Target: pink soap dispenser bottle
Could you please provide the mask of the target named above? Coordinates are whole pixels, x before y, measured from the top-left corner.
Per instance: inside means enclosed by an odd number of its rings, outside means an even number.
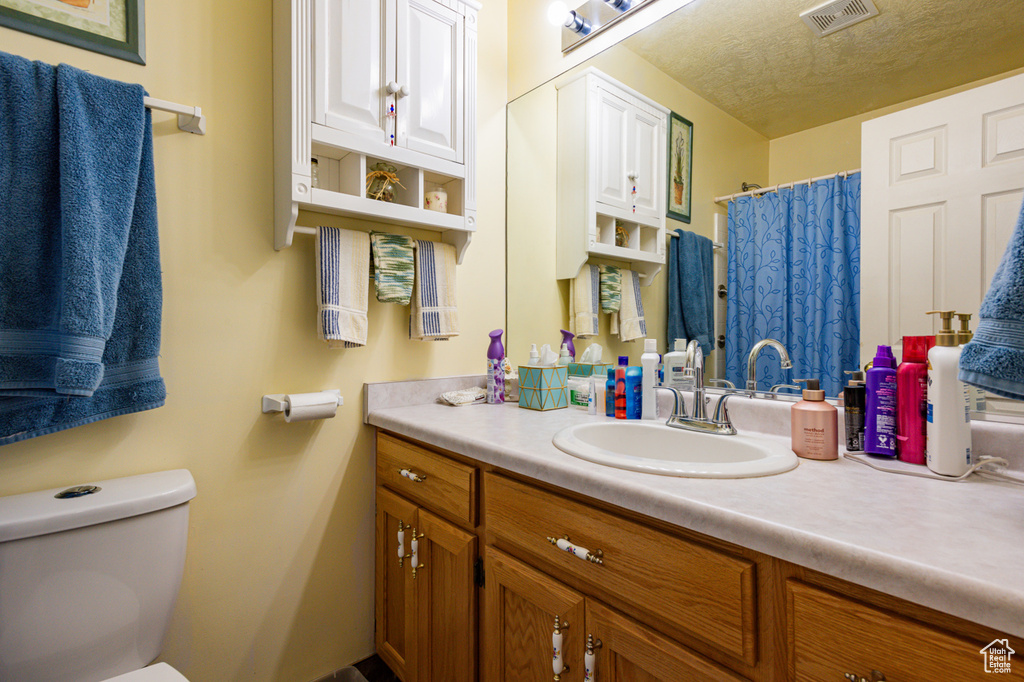
[[[802,394],[803,400],[795,404],[791,409],[791,427],[792,449],[795,454],[802,458],[820,460],[838,460],[838,412],[836,407],[826,402],[824,390],[820,390],[818,379],[799,379],[798,382],[806,382],[807,387]]]

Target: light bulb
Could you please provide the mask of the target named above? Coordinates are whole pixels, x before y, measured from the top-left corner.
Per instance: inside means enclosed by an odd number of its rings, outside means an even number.
[[[566,23],[569,12],[567,4],[561,0],[557,0],[550,4],[547,13],[548,21],[555,26],[562,26]]]

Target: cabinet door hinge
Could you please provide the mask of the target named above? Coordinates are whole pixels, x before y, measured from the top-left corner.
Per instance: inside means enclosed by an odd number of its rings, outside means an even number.
[[[474,563],[474,584],[478,587],[484,587],[485,583],[485,577],[484,566],[482,557],[477,557]]]

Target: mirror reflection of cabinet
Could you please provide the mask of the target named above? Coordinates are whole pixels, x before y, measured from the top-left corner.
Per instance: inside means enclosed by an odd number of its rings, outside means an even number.
[[[639,271],[642,284],[649,284],[665,262],[666,133],[669,110],[595,69],[589,69],[558,88],[558,186],[556,275],[560,279],[575,277],[590,255],[627,261],[630,268]],[[616,231],[627,240],[625,244],[616,244]]]

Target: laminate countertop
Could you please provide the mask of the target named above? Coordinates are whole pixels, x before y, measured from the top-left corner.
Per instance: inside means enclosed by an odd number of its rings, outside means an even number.
[[[740,479],[700,479],[652,475],[598,465],[567,454],[552,446],[552,436],[563,427],[608,418],[572,408],[543,412],[520,409],[514,404],[454,407],[433,403],[387,407],[388,401],[366,401],[367,424],[513,472],[871,588],[1017,636],[1024,636],[1024,487],[973,476],[962,482],[941,481],[883,473],[844,458],[829,462],[802,460],[797,468],[779,475]],[[788,404],[739,409],[741,402],[730,402],[733,419],[741,433],[764,433],[762,437],[788,443]],[[1015,447],[1019,453],[1024,428],[997,424],[995,437],[987,431],[982,444],[991,449]]]

